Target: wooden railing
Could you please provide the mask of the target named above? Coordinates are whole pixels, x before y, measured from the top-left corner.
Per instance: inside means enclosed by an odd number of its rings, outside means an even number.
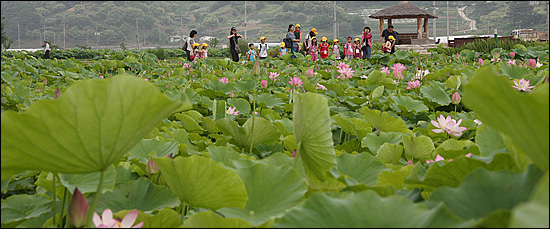
[[[493,37],[473,37],[469,38],[456,38],[453,40],[449,40],[448,46],[451,47],[459,47],[466,44],[471,43],[475,41],[484,40],[490,40],[495,38]],[[506,37],[497,37],[498,40],[520,40],[518,39],[514,39],[513,36],[508,36]]]

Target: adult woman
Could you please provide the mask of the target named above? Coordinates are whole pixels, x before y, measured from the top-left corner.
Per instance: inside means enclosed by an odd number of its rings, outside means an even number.
[[[230,35],[227,38],[229,39],[230,45],[230,51],[232,58],[232,59],[234,62],[238,62],[239,60],[239,56],[236,51],[236,46],[238,46],[238,38],[243,38],[243,36],[239,34],[237,34],[237,31],[235,27],[232,27],[230,31]]]
[[[363,52],[362,59],[369,59],[371,54],[372,42],[372,36],[370,26],[369,28],[368,26],[364,28],[364,31],[361,42],[361,48]]]
[[[197,31],[195,30],[191,30],[190,35],[186,42],[187,42],[187,49],[185,50],[186,52],[188,61],[191,61],[191,56],[195,55],[194,54],[193,47],[193,45],[195,42],[193,38],[196,37],[197,33]]]
[[[291,58],[296,58],[295,53],[298,52],[298,45],[299,39],[296,39],[296,37],[294,33],[295,29],[294,25],[292,24],[290,24],[288,30],[288,34],[287,32],[286,38],[289,38],[292,42],[291,41],[291,46],[290,48],[292,53]]]

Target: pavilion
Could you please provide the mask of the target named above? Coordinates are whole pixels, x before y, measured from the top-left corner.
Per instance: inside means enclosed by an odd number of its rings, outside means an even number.
[[[392,25],[392,19],[396,19],[417,18],[417,33],[399,33],[399,39],[398,44],[432,44],[436,41],[429,39],[428,32],[428,18],[436,18],[438,17],[427,11],[416,6],[412,4],[407,1],[403,1],[399,3],[399,4],[385,8],[369,16],[370,18],[379,19],[380,25],[380,36],[385,28],[384,25],[384,19],[387,19],[388,25]],[[398,31],[399,27],[394,29]],[[424,20],[422,26],[422,18]]]

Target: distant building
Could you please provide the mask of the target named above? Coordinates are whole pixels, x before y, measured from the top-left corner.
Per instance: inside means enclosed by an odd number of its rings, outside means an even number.
[[[183,38],[179,35],[173,35],[169,37],[170,42],[172,43],[177,42],[181,42],[179,41]],[[187,40],[187,36],[183,36],[184,41],[186,38]]]
[[[210,36],[204,36],[199,39],[201,42],[212,41],[214,39],[216,39],[216,37]]]

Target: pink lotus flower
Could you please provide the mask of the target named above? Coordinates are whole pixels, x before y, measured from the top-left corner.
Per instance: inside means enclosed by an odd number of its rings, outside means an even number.
[[[262,80],[261,83],[261,87],[263,88],[267,88],[268,84],[267,80]]]
[[[94,225],[98,228],[140,228],[143,226],[144,222],[142,222],[132,227],[137,218],[138,212],[137,210],[129,211],[131,212],[127,213],[121,223],[117,220],[113,219],[113,214],[111,210],[110,209],[106,209],[102,214],[101,219],[98,214],[94,212],[93,221]]]
[[[294,157],[296,157],[296,153],[297,151],[298,150],[294,149],[292,155],[292,157],[296,158]],[[298,155],[298,157],[301,157],[301,155]]]
[[[291,65],[287,65],[286,68],[289,68],[290,66]]]
[[[43,82],[43,85],[46,86],[48,81],[47,82],[47,78],[45,78]]]
[[[401,72],[405,70],[406,70],[406,66],[405,66],[400,63],[398,63],[391,67],[391,69],[394,69],[392,70],[397,71]]]
[[[476,119],[474,119],[474,121],[477,125],[481,125],[482,123],[480,120]]]
[[[515,67],[516,63],[516,60],[509,60],[506,62],[510,65],[514,65]]]
[[[458,92],[454,92],[456,93],[453,93],[451,98],[451,102],[456,105],[457,104],[459,104],[461,100],[461,97],[459,93]]]
[[[449,116],[446,119],[441,113],[439,118],[437,118],[438,122],[436,122],[433,120],[431,120],[431,123],[436,127],[440,129],[432,129],[433,132],[438,133],[447,132],[447,133],[456,137],[460,137],[461,136],[463,131],[467,130],[467,128],[465,127],[461,127],[459,126],[462,121],[462,119],[461,119],[457,122]]]
[[[348,78],[352,78],[352,75],[353,77],[355,71],[353,71],[348,65],[344,66],[338,70],[336,71],[340,73],[340,75],[336,78],[340,79],[341,78],[343,79]]]
[[[512,87],[515,88],[519,91],[532,91],[531,89],[535,87],[536,86],[528,86],[530,85],[529,80],[525,80],[523,77],[521,80],[516,80],[518,79],[513,80],[515,86]]]
[[[314,70],[312,69],[310,69],[306,71],[307,78],[308,77],[312,77],[314,73]]]
[[[190,64],[188,63],[184,63],[183,66],[183,68],[189,68],[190,66]]]
[[[407,163],[407,165],[413,165],[412,159],[409,159]]]
[[[386,74],[390,74],[390,71],[388,67],[384,67],[380,68],[380,70],[381,72]]]
[[[231,90],[230,93],[230,98],[234,98],[235,95],[233,90]]]
[[[300,87],[303,83],[300,77],[294,77],[290,80],[292,81],[288,81],[289,84],[297,87]]]
[[[150,158],[149,159],[148,163],[146,167],[146,171],[147,173],[152,175],[158,173],[159,169],[155,162]]]
[[[436,154],[435,162],[445,160],[445,159],[438,154],[437,156]],[[426,161],[427,165],[428,163],[432,163],[435,161],[433,160],[428,160]]]
[[[81,228],[86,226],[87,225],[88,217],[90,206],[87,200],[84,196],[76,187],[70,204],[68,208],[68,213],[70,220],[75,228]]]
[[[166,86],[167,90],[169,88],[169,84],[167,84]]]
[[[145,78],[145,81],[149,81],[149,79]]]
[[[269,77],[268,75],[269,79],[270,79],[274,81],[277,81],[277,77],[279,76],[279,73],[275,72],[270,72]]]
[[[339,69],[343,68],[344,67],[349,67],[349,65],[345,64],[347,63],[342,62],[338,64],[337,67]]]
[[[396,85],[400,83],[398,80],[393,80],[394,84],[396,84]]]
[[[229,81],[227,77],[223,77],[219,79],[220,82],[225,83],[229,83]]]
[[[315,85],[317,85],[316,89],[328,90],[326,87],[318,83]]]
[[[103,75],[99,75],[101,76],[99,77],[103,79],[105,77]]]
[[[466,157],[470,157],[474,154],[471,153],[469,153],[464,156]]]
[[[436,65],[440,65],[439,61],[438,63],[437,61]]]
[[[510,55],[510,57],[514,58],[516,54],[514,53],[516,52],[511,52]]]
[[[236,107],[229,107],[227,111],[226,110],[227,114],[232,115],[238,116],[239,115],[239,111],[235,111],[236,109]]]
[[[408,87],[406,89],[408,90],[416,88],[418,88],[423,84],[418,80],[414,80],[416,81],[412,81],[407,83]]]
[[[59,97],[60,97],[60,91],[58,87],[57,87],[54,93],[54,99],[55,99]]]
[[[535,59],[528,59],[526,63],[527,63],[529,67],[535,67],[537,62]]]

